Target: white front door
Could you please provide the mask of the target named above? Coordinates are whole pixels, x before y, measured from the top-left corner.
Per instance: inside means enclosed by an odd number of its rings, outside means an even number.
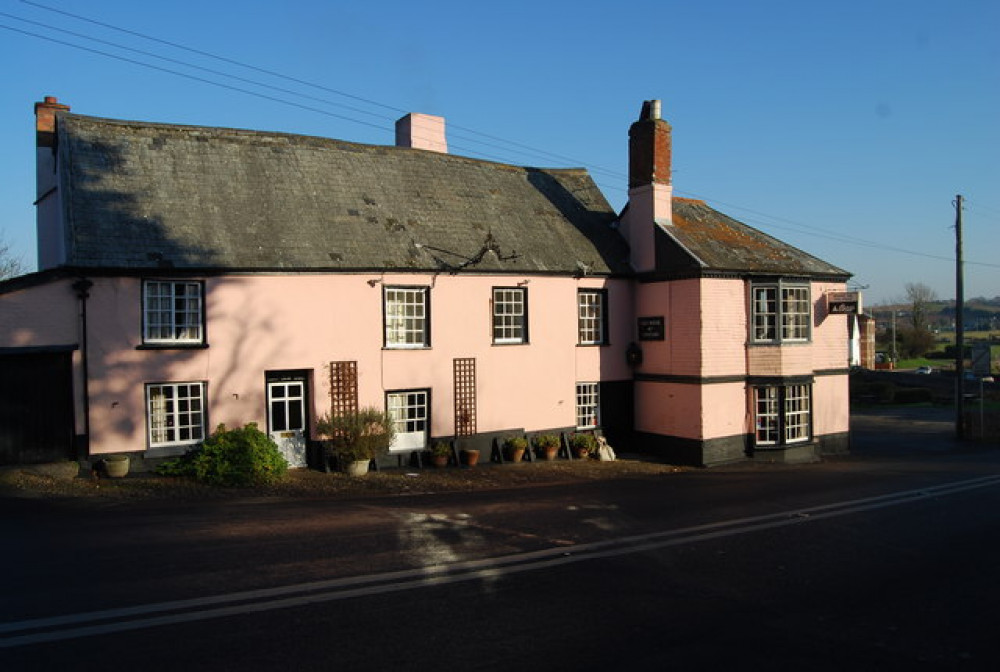
[[[305,407],[305,382],[300,380],[291,381],[272,381],[267,384],[269,415],[269,435],[275,441],[290,467],[306,467]]]
[[[429,393],[426,389],[412,391],[387,393],[387,410],[394,423],[396,434],[390,450],[401,452],[405,451],[420,450],[427,447],[428,423],[428,405]]]

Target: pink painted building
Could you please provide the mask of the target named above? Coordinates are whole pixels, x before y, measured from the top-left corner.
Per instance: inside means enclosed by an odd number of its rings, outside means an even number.
[[[648,102],[630,132],[629,205],[616,214],[584,169],[531,169],[449,155],[443,118],[410,114],[397,124],[397,146],[377,146],[283,134],[81,117],[51,97],[37,105],[39,272],[0,282],[0,440],[0,462],[18,462],[124,453],[149,459],[189,450],[217,425],[256,422],[271,434],[294,466],[307,465],[317,417],[331,410],[373,405],[389,410],[397,424],[396,456],[405,456],[443,438],[486,449],[491,439],[510,434],[601,429],[620,451],[652,451],[679,463],[707,465],[742,459],[809,459],[848,448],[846,316],[825,314],[825,294],[843,289],[849,274],[725,216],[701,202],[673,198],[670,175],[670,126],[660,118],[658,101]]]

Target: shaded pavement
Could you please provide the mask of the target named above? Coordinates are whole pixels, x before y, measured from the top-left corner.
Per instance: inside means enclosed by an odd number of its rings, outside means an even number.
[[[968,441],[960,441],[956,438],[955,423],[955,410],[950,407],[910,407],[897,406],[851,409],[851,453],[856,456],[914,455],[943,452],[957,452],[983,449],[985,444]]]

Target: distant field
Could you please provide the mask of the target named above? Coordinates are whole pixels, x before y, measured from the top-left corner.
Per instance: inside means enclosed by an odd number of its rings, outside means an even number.
[[[994,340],[991,346],[991,369],[993,373],[1000,373],[1000,342],[1000,331],[970,331],[965,333],[964,338],[967,346],[975,342]],[[907,359],[901,359],[897,364],[897,369],[913,369],[923,366],[929,366],[935,369],[946,370],[954,370],[954,360],[929,357],[925,356],[921,358]],[[955,344],[955,334],[951,332],[942,332],[935,335],[935,347],[929,354],[936,352],[943,352],[946,347]],[[971,365],[966,359],[966,368]],[[881,349],[882,345],[876,349]]]

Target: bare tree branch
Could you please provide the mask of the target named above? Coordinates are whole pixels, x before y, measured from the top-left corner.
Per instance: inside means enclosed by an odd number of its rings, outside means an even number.
[[[26,271],[26,266],[20,258],[14,256],[10,248],[0,234],[0,280],[24,274]]]

